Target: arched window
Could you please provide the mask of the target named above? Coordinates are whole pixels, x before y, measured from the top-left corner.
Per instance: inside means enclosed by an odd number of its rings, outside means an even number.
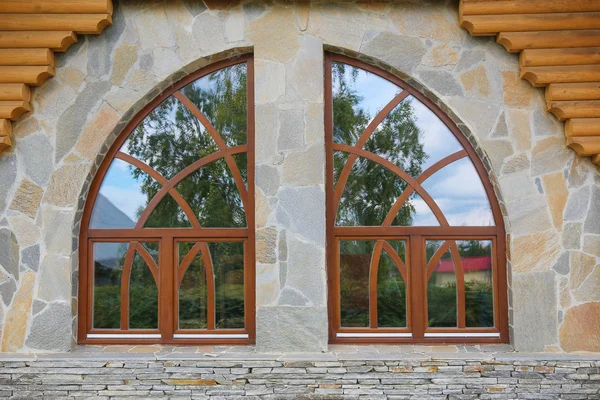
[[[253,66],[251,57],[245,56],[231,61],[217,63],[182,80],[149,104],[125,129],[110,150],[91,186],[82,221],[80,256],[79,337],[81,343],[157,342],[164,343],[185,343],[218,341],[222,343],[246,343],[254,341],[254,243]]]
[[[393,75],[351,58],[329,54],[326,60],[327,205],[330,342],[398,342],[459,341],[508,342],[505,260],[504,256],[505,240],[501,213],[485,171],[475,152],[453,122],[434,104],[413,88]]]

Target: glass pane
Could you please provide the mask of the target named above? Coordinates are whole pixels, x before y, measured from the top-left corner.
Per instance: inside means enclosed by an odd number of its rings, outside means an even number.
[[[216,294],[216,302],[215,300],[216,312],[215,323],[217,329],[230,328],[244,328],[244,242],[231,242],[229,243],[221,242],[219,243],[210,243],[209,246],[212,257],[215,278]]]
[[[100,188],[94,207],[90,223],[90,229],[108,229],[133,228],[139,216],[158,189],[154,190],[159,184],[146,173],[130,164],[119,159],[115,159],[111,163]]]
[[[447,165],[423,182],[422,186],[436,202],[451,226],[494,226],[494,221],[490,205],[484,187],[478,174],[470,159],[464,158]]]
[[[340,241],[340,286],[341,326],[346,327],[369,327],[369,278],[371,257],[375,241],[354,240],[355,241]]]
[[[191,227],[192,225],[182,209],[173,198],[173,197],[168,194],[164,196],[150,215],[144,226],[146,228],[184,227]]]
[[[123,265],[129,244],[130,243],[93,243],[93,250],[94,285],[93,292],[93,321],[92,326],[95,328],[116,329],[120,329],[120,315],[121,305],[120,296]]]
[[[392,172],[386,168],[365,158],[359,157],[354,164],[343,191],[338,210],[336,226],[378,226],[382,224],[395,201],[407,187],[407,183]],[[410,225],[410,212],[407,216],[402,214],[396,218],[399,225]]]
[[[413,121],[416,127],[419,131],[419,135],[418,139],[419,147],[424,153],[420,167],[423,171],[438,161],[445,157],[463,149],[463,148],[449,128],[440,120],[438,116],[434,113],[426,106],[412,96],[408,96],[404,101],[411,110],[414,117]]]
[[[197,106],[221,135],[228,147],[238,146],[247,143],[247,71],[246,64],[242,63],[219,70],[201,78],[183,88],[182,92]]]
[[[179,325],[179,329],[207,329],[207,286],[205,266],[202,255],[202,252],[198,252],[187,269],[184,275],[178,290]],[[195,243],[179,243],[179,268],[181,268],[181,263]]]
[[[204,128],[198,119],[181,103],[175,97],[169,97],[154,110],[136,127],[120,150],[142,161],[154,169],[164,177],[170,179],[183,169],[197,160],[218,150],[216,143]]]
[[[156,283],[149,267],[137,251],[133,261],[130,280],[129,317],[129,329],[158,329],[158,291]]]
[[[244,210],[240,195],[234,179],[225,160],[220,159],[199,169],[188,176],[176,185],[176,189],[187,202],[197,217],[202,227],[246,227],[246,220]]]
[[[457,327],[457,286],[455,269],[450,250],[446,250],[437,263],[432,266],[433,271],[428,281],[427,290],[428,316],[428,327]],[[438,249],[442,246],[443,242],[439,241],[426,241],[427,266]]]
[[[417,126],[415,112],[410,102],[404,101],[392,110],[375,130],[365,144],[364,149],[384,158],[408,173],[411,176],[415,177],[421,174],[423,170],[422,166],[426,162],[427,156],[421,138],[423,131]]]
[[[377,114],[382,109],[401,91],[399,87],[383,78],[364,70],[341,63],[334,62],[332,66],[333,84],[333,108],[334,142],[350,145],[354,145],[370,122]]]
[[[407,327],[407,317],[406,310],[407,306],[406,287],[406,282],[403,280],[398,268],[388,253],[384,251],[381,256],[378,269],[378,327]],[[388,241],[392,246],[402,261],[406,263],[406,246],[405,241]]]
[[[393,226],[439,226],[439,222],[429,206],[427,204],[422,198],[421,196],[413,192],[413,193],[401,208],[392,223]]]
[[[457,241],[458,248],[464,273],[465,286],[466,322],[466,327],[494,327],[492,263],[492,242],[489,240],[469,240],[467,241]]]

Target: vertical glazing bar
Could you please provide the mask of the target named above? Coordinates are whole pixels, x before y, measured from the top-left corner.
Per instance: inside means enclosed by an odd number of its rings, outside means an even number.
[[[413,235],[409,243],[410,249],[409,253],[410,257],[410,263],[413,267],[410,275],[411,311],[413,340],[419,340],[424,338],[424,332],[427,326],[427,322],[426,287],[426,273],[424,245],[424,238],[420,235]]]
[[[161,333],[161,339],[163,342],[172,340],[176,322],[175,314],[178,314],[174,299],[178,283],[176,278],[177,274],[177,270],[178,250],[174,244],[174,240],[172,236],[163,236],[159,245],[159,275],[160,279],[159,292],[159,329]]]

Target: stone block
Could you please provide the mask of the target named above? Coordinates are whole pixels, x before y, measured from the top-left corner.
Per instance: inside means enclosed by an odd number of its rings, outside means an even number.
[[[14,196],[10,206],[11,209],[21,212],[30,218],[35,219],[43,194],[43,189],[29,180],[25,178],[21,182]]]
[[[0,214],[4,211],[6,203],[7,197],[11,190],[17,174],[17,159],[15,154],[9,154],[5,152],[0,154],[0,171],[3,171],[0,174]]]
[[[247,29],[248,39],[255,45],[255,57],[274,61],[285,62],[289,61],[294,58],[299,48],[296,29],[290,29],[295,26],[291,8],[278,7],[274,7],[260,17],[250,22]]]
[[[600,234],[600,186],[594,185],[592,189],[592,194],[591,201],[584,227],[584,232],[587,233]]]
[[[4,323],[3,335],[1,344],[0,351],[5,352],[10,352],[20,350],[23,346],[28,325],[30,318],[33,295],[33,291],[35,282],[35,273],[29,272],[23,275],[19,288],[14,298],[11,306],[6,315],[6,319]],[[45,327],[51,326],[55,327],[54,324],[49,324]],[[69,321],[68,328],[71,326]]]
[[[20,161],[24,166],[25,174],[34,182],[39,185],[45,185],[50,177],[53,169],[53,154],[54,148],[46,136],[42,134],[32,134],[18,141],[16,150]]]
[[[561,252],[561,248],[558,235],[552,231],[547,231],[514,238],[512,242],[511,253],[511,258],[513,273],[518,273],[538,271],[549,271],[556,262]]]
[[[586,216],[587,211],[589,206],[590,198],[591,191],[589,186],[585,186],[577,191],[570,193],[569,198],[567,202],[564,214],[564,219],[567,221],[576,221],[583,220]]]
[[[557,303],[554,276],[554,271],[539,273],[515,274],[513,278],[514,320],[514,346],[517,351],[544,351],[545,345],[549,345],[557,342]]]
[[[30,348],[40,350],[65,352],[71,350],[72,332],[71,333],[72,320],[72,316],[70,303],[64,302],[58,302],[54,303],[50,303],[46,309],[33,317],[30,331],[25,344]],[[52,334],[48,334],[48,326],[52,326]]]
[[[34,271],[38,271],[40,260],[40,247],[38,243],[36,245],[28,247],[22,250],[21,255],[21,264],[26,266]]]
[[[292,108],[279,111],[279,122],[280,120],[277,148],[278,151],[293,150],[303,149],[305,143],[304,136],[305,131],[304,114],[304,110],[301,108]]]
[[[419,77],[421,78],[421,82],[428,88],[438,93],[443,96],[463,96],[463,91],[461,86],[452,74],[446,71],[445,70],[424,70],[419,72]]]
[[[577,250],[581,249],[582,223],[571,222],[573,223],[565,223],[564,228],[562,235],[562,242],[565,249],[572,250]]]
[[[9,306],[12,300],[13,296],[17,289],[16,281],[11,277],[7,277],[0,285],[0,295],[5,306]]]
[[[44,232],[44,237],[45,249],[47,254],[62,255],[69,256],[72,251],[72,220],[73,218],[71,212],[47,208],[43,210]]]
[[[277,210],[277,221],[280,225],[314,243],[325,245],[325,222],[323,217],[325,214],[325,194],[319,186],[314,187],[294,188],[283,187],[280,191],[279,202]]]
[[[270,196],[274,196],[277,192],[279,188],[280,184],[280,175],[278,170],[275,166],[260,164],[255,166],[255,174],[256,184],[262,191],[265,195]]]
[[[583,251],[589,254],[593,255],[597,257],[600,257],[600,236],[588,235],[587,234],[584,238],[583,247]]]
[[[284,184],[290,184],[294,186],[314,186],[324,184],[325,176],[325,150],[323,144],[316,144],[303,151],[289,153],[285,158],[283,164],[283,180]]]
[[[172,47],[176,44],[174,32],[165,12],[164,6],[159,6],[150,8],[139,14],[135,17],[134,22],[142,49],[146,50],[150,50],[157,47]]]
[[[262,352],[293,351],[312,352],[327,351],[328,326],[327,321],[327,311],[325,307],[302,307],[277,306],[257,308],[257,351]]]
[[[387,63],[405,74],[410,75],[420,65],[427,51],[427,49],[422,39],[413,37],[397,35],[390,32],[385,32],[369,31],[365,36],[371,38],[360,46],[360,52]],[[428,80],[427,77],[423,77],[425,85],[431,84],[433,80],[442,87],[444,86],[440,79],[443,79],[438,75]],[[452,86],[451,87],[456,90],[456,87]],[[455,85],[456,81],[452,78]],[[461,92],[463,91],[458,87]]]
[[[322,246],[317,245],[298,240],[294,235],[287,235],[288,255],[286,285],[295,289],[311,302],[311,305],[322,307],[326,305],[326,290],[327,281],[325,269],[325,252]]]
[[[96,114],[96,116],[86,124],[80,137],[75,147],[75,151],[90,161],[94,161],[101,147],[105,142],[107,138],[120,120],[120,116],[111,106],[106,103],[104,103]]]
[[[274,102],[284,95],[286,90],[286,69],[284,63],[257,58],[254,60],[255,72],[255,80],[256,84],[255,89],[255,98],[256,104],[264,104]]]
[[[110,82],[116,85],[121,85],[126,75],[137,60],[138,54],[138,47],[134,44],[123,44],[115,51],[111,74],[110,78]]]
[[[40,280],[38,285],[37,298],[49,302],[58,300],[65,301],[70,300],[70,278],[71,274],[70,261],[69,257],[61,257],[49,255],[44,258],[41,264],[40,271]]]
[[[67,164],[58,169],[53,173],[44,198],[44,202],[50,204],[58,206],[72,206],[76,204],[81,191],[82,186],[89,172],[90,166],[87,164]]]
[[[8,218],[10,225],[17,238],[19,245],[23,247],[27,247],[33,245],[39,241],[41,235],[40,228],[29,218],[20,214],[16,216],[12,216]]]
[[[560,341],[562,349],[569,352],[576,351],[581,351],[600,352],[600,318],[597,317],[600,315],[600,302],[591,302],[576,306],[566,310],[563,322],[560,328]]]
[[[532,150],[532,167],[531,172],[532,176],[536,176],[557,171],[562,171],[567,163],[572,154],[570,149],[564,146],[564,137],[561,135],[547,138],[537,142]]]
[[[563,171],[545,175],[542,178],[543,186],[547,197],[554,226],[558,231],[562,231],[563,219],[563,214],[567,200],[568,194],[568,190]]]
[[[15,234],[7,229],[0,229],[0,265],[17,280],[19,279],[19,246]]]

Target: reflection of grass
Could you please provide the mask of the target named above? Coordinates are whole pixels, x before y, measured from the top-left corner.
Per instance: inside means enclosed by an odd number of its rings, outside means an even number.
[[[154,329],[158,328],[158,301],[157,290],[155,286],[132,285],[130,288],[130,321],[129,326],[133,329]],[[94,288],[94,328],[107,328],[118,329],[120,326],[120,285],[107,285]]]
[[[492,284],[487,282],[467,281],[465,285],[466,327],[493,327],[493,293]],[[441,286],[430,284],[427,289],[429,326],[434,327],[457,327],[456,301],[456,283],[451,283]]]
[[[244,289],[242,284],[223,284],[216,293],[216,327],[221,329],[226,328],[244,328]],[[154,329],[158,328],[158,300],[156,287],[147,287],[133,284],[130,288],[130,329]],[[94,328],[120,329],[120,285],[96,286],[94,296]],[[194,287],[193,288],[183,289],[179,292],[179,300],[180,328],[185,329],[206,329],[206,287]]]
[[[369,319],[368,282],[346,279],[341,282],[341,316],[342,326],[349,327],[369,327]],[[405,288],[402,281],[391,280],[378,284],[378,326],[383,327],[406,327],[406,311]],[[487,282],[469,281],[465,283],[466,327],[493,327],[493,297],[492,284]],[[457,327],[456,300],[456,283],[440,286],[428,284],[427,292],[429,327]]]

